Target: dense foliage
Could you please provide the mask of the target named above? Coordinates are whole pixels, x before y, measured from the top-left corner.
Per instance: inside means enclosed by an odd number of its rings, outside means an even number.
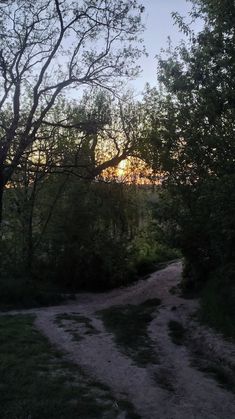
[[[211,2],[201,1],[195,3],[194,15],[205,19],[204,29],[197,35],[191,33],[191,42],[189,46],[184,44],[169,53],[169,57],[159,59],[159,81],[164,86],[162,95],[157,96],[154,91],[147,91],[146,102],[151,104],[151,95],[155,95],[157,106],[153,119],[151,137],[154,150],[153,164],[162,169],[168,192],[174,197],[171,208],[171,214],[180,229],[178,233],[180,244],[188,264],[188,274],[196,280],[204,280],[208,272],[233,261],[235,255],[234,241],[235,227],[233,214],[235,201],[234,189],[235,181],[235,155],[234,132],[235,103],[234,68],[235,64],[234,47],[235,36],[234,25],[235,7],[233,2]]]
[[[13,293],[9,288],[14,287],[14,301],[19,297],[18,287],[25,286],[30,290],[34,281],[36,287],[41,284],[41,288],[52,288],[70,292],[82,289],[100,290],[126,284],[156,268],[156,263],[179,257],[177,251],[170,248],[160,228],[156,228],[157,224],[153,216],[154,203],[158,197],[158,189],[145,186],[125,184],[114,182],[95,182],[77,178],[66,174],[59,176],[55,174],[41,181],[39,190],[35,198],[32,212],[28,201],[21,198],[32,191],[25,191],[22,186],[14,189],[10,188],[5,195],[6,214],[4,230],[5,234],[2,241],[4,248],[4,263],[2,267],[2,284],[6,281],[9,285],[7,293]],[[16,280],[9,283],[9,277],[17,279]],[[2,295],[7,294],[2,290]],[[40,302],[43,297],[39,296]]]
[[[140,187],[122,184],[116,167],[127,158],[139,158],[137,147],[141,139],[144,113],[141,105],[135,102],[128,91],[121,96],[120,91],[123,81],[138,75],[139,69],[136,60],[145,52],[141,40],[143,7],[138,0],[113,1],[107,0],[74,2],[69,0],[41,0],[37,3],[11,0],[0,4],[0,178],[0,300],[4,303],[27,301],[32,297],[33,303],[41,303],[43,298],[41,291],[53,285],[67,291],[82,288],[108,288],[127,283],[140,272],[144,274],[157,262],[175,256],[170,250],[159,232],[155,232],[150,201],[156,193]]]
[[[235,314],[231,308],[234,304],[235,250],[235,145],[234,141],[235,119],[235,86],[234,82],[235,60],[235,5],[233,0],[224,1],[194,0],[191,15],[194,20],[200,18],[204,25],[200,33],[195,34],[179,15],[173,15],[181,28],[188,36],[188,44],[183,43],[175,49],[170,48],[159,60],[158,77],[162,92],[148,88],[145,95],[147,117],[151,125],[148,135],[152,146],[147,154],[152,165],[161,170],[163,178],[162,208],[159,209],[163,220],[168,224],[169,231],[180,247],[185,257],[184,282],[185,287],[200,289],[210,279],[211,299],[217,295],[211,317],[215,316],[216,307],[219,312],[221,304],[226,308],[228,317]]]

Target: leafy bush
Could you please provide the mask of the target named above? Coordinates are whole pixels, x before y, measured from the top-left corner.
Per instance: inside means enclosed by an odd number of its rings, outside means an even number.
[[[111,239],[103,234],[95,238],[93,242],[88,243],[86,247],[79,248],[76,244],[67,248],[61,256],[56,269],[56,277],[58,282],[73,290],[80,289],[104,290],[126,284],[131,281],[132,274],[128,259],[128,255],[125,244]]]
[[[23,305],[37,305],[44,301],[47,297],[46,289],[51,288],[52,283],[65,292],[76,291],[81,289],[94,290],[103,290],[125,285],[143,275],[157,269],[156,264],[173,259],[179,256],[176,250],[172,249],[166,241],[164,235],[157,225],[158,221],[153,220],[153,208],[151,201],[156,199],[156,194],[148,187],[143,188],[136,185],[112,184],[103,184],[66,178],[66,187],[53,209],[51,218],[47,221],[54,198],[60,186],[62,178],[50,177],[39,193],[39,200],[34,209],[35,223],[32,232],[32,249],[27,244],[28,236],[19,234],[22,227],[20,221],[9,215],[9,221],[12,227],[11,234],[6,235],[4,266],[5,276],[16,278],[30,278],[18,280],[9,288],[6,282],[1,286],[6,287],[3,299],[7,301],[7,294],[12,302],[24,301]],[[7,195],[9,208],[12,206],[12,193]],[[43,292],[38,284],[45,284]],[[25,221],[23,211],[21,222]],[[10,263],[14,258],[14,264]],[[22,294],[25,287],[25,295]]]
[[[144,275],[152,272],[157,269],[157,265],[181,257],[181,254],[179,250],[171,247],[166,241],[164,235],[160,235],[156,228],[154,223],[149,226],[145,230],[140,232],[132,242],[132,262],[135,269],[138,275]]]

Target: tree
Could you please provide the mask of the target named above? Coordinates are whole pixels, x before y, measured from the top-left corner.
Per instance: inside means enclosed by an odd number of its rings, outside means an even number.
[[[1,137],[0,156],[0,223],[2,219],[2,203],[3,191],[28,149],[39,137],[42,126],[51,126],[53,109],[59,99],[67,92],[83,86],[98,86],[113,90],[117,80],[123,77],[131,77],[138,73],[138,68],[134,66],[134,62],[141,52],[139,48],[133,46],[138,39],[138,35],[141,29],[141,14],[143,9],[136,0],[117,1],[109,0],[87,0],[77,3],[70,0],[41,0],[36,3],[29,0],[11,0],[0,4],[0,32],[1,36],[0,47],[0,133]],[[82,130],[84,127],[81,123],[76,126]],[[70,123],[64,124],[64,128],[69,127]]]
[[[62,219],[57,225],[52,221],[58,211],[58,207],[63,206],[65,201],[65,197],[73,184],[74,190],[84,184],[87,191],[98,180],[112,184],[116,180],[111,178],[111,172],[107,173],[107,169],[115,166],[122,160],[134,152],[140,139],[139,124],[140,119],[138,106],[134,104],[131,98],[126,95],[124,99],[117,100],[107,91],[99,89],[93,89],[93,91],[85,91],[79,102],[75,101],[59,100],[50,115],[51,121],[42,125],[34,142],[23,155],[19,164],[8,183],[9,187],[5,194],[4,205],[5,210],[3,236],[5,266],[7,271],[13,257],[18,270],[27,271],[34,267],[34,255],[37,259],[51,223],[59,229],[64,225]],[[76,194],[71,194],[68,208],[71,217],[75,207],[77,212],[80,205],[83,209],[83,203],[71,199]],[[82,226],[88,229],[87,224],[82,220]],[[97,191],[97,185],[93,190]],[[118,182],[122,181],[119,176]]]
[[[199,280],[204,282],[210,273],[220,267],[233,263],[235,254],[234,242],[235,236],[234,212],[235,204],[235,145],[234,141],[235,117],[235,85],[234,81],[235,57],[235,25],[235,6],[232,0],[225,1],[195,0],[193,4],[192,17],[204,19],[204,29],[196,35],[187,27],[179,16],[175,16],[183,29],[190,34],[191,42],[180,46],[175,50],[170,50],[168,56],[159,60],[159,81],[162,86],[162,95],[150,90],[145,94],[152,127],[149,134],[152,147],[152,164],[162,171],[164,181],[170,195],[168,203],[168,213],[174,221],[180,245],[187,262],[187,273],[196,284]]]

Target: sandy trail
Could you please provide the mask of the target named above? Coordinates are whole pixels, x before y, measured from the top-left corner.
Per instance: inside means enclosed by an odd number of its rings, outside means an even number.
[[[209,375],[201,372],[191,361],[195,356],[195,348],[199,348],[199,356],[231,370],[235,367],[235,349],[232,344],[224,340],[209,329],[198,324],[192,314],[197,310],[198,304],[196,300],[186,300],[169,292],[171,288],[177,286],[180,280],[182,268],[179,262],[170,265],[163,270],[153,273],[147,280],[143,280],[129,287],[100,294],[78,294],[76,301],[61,306],[21,311],[27,313],[36,313],[36,326],[49,338],[52,343],[65,352],[68,359],[78,364],[92,377],[105,384],[109,385],[117,399],[126,398],[132,403],[142,419],[235,419],[235,399],[232,393],[219,386],[215,379]],[[106,331],[101,320],[95,312],[112,306],[131,304],[138,304],[153,298],[161,298],[161,305],[149,327],[148,332],[154,343],[154,347],[159,360],[157,364],[148,364],[145,368],[137,366],[130,357],[123,354],[114,342],[113,335]],[[92,325],[100,333],[90,334],[84,333],[81,340],[76,341],[69,330],[54,321],[59,314],[70,314],[76,313],[89,318]],[[189,337],[188,343],[179,346],[174,343],[169,335],[168,323],[171,319],[181,323],[185,328]],[[79,333],[83,331],[80,326]],[[162,382],[168,385],[163,386]]]

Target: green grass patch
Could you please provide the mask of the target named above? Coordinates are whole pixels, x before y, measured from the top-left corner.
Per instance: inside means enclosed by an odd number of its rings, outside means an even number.
[[[92,335],[97,334],[99,333],[92,324],[91,320],[88,318],[82,315],[75,313],[68,314],[66,313],[61,313],[56,316],[55,322],[58,326],[63,328],[68,332],[72,334],[73,338],[73,339],[78,341],[82,339],[85,335]]]
[[[24,419],[28,418],[37,419],[63,419],[67,418],[71,419],[92,418],[96,419],[105,417],[115,418],[124,410],[114,405],[115,401],[108,388],[90,381],[84,374],[79,367],[66,361],[61,354],[54,349],[49,343],[33,326],[34,318],[30,316],[0,316],[0,323],[0,415],[1,419]],[[127,417],[132,418],[127,410]]]
[[[152,341],[148,334],[147,330],[149,325],[154,318],[155,313],[161,302],[158,298],[148,300],[141,304],[137,305],[129,305],[112,307],[98,312],[97,313],[102,319],[106,328],[109,332],[113,333],[116,343],[124,353],[132,358],[138,366],[145,366],[150,363],[157,363],[157,355],[155,352]]]
[[[170,320],[168,323],[169,334],[174,344],[178,345],[182,345],[185,343],[185,339],[186,331],[182,324],[177,321],[173,320]]]

